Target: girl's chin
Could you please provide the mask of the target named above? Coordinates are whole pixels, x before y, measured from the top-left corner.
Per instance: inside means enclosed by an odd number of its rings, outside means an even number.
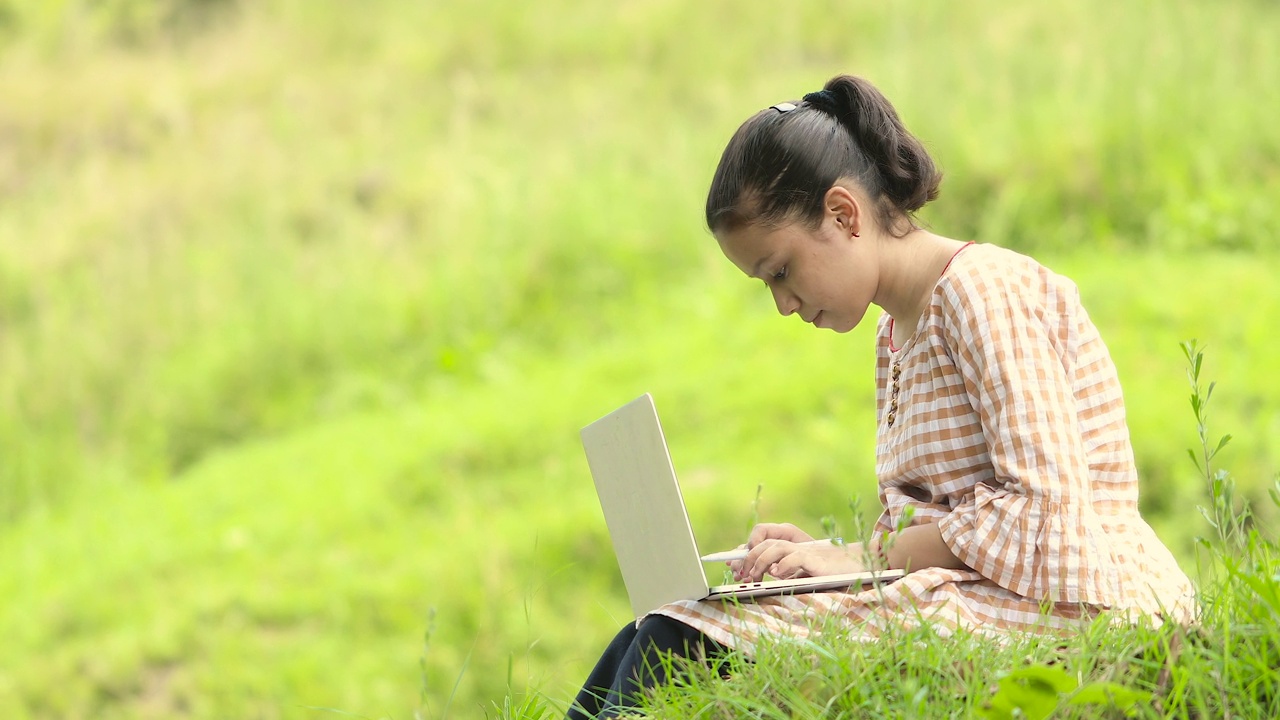
[[[846,327],[836,319],[830,319],[825,316],[825,313],[820,313],[814,318],[813,325],[816,328],[826,329],[838,333],[845,333],[852,329],[852,326]]]
[[[847,333],[856,328],[862,318],[859,317],[851,322],[847,320],[841,321],[833,319],[827,322],[825,318],[816,318],[823,321],[820,326],[831,330],[838,333]],[[816,321],[814,325],[819,325]]]

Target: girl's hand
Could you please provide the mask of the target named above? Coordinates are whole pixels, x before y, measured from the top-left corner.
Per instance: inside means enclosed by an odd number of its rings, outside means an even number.
[[[741,583],[743,578],[751,576],[750,572],[753,567],[753,561],[758,555],[755,550],[768,541],[784,541],[788,543],[795,543],[808,542],[813,538],[793,524],[787,523],[760,523],[753,528],[744,547],[752,551],[745,560],[731,561],[727,563]],[[753,582],[758,580],[760,576],[756,576]]]
[[[738,582],[759,582],[766,574],[779,579],[788,579],[862,572],[867,569],[861,559],[861,545],[843,546],[825,543],[798,545],[793,541],[769,539],[752,548],[745,559],[730,564]]]
[[[813,540],[813,538],[795,525],[788,523],[760,523],[753,528],[746,544],[747,549],[753,548],[766,540],[774,539],[787,541],[795,543],[806,542]]]

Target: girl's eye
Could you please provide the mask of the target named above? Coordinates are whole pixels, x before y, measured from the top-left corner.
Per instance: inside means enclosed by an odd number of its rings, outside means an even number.
[[[785,279],[787,275],[787,267],[783,266],[780,270],[773,274],[773,279],[780,281]]]

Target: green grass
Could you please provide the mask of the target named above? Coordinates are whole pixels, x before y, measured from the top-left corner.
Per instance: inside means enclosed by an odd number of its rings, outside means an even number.
[[[1280,641],[1275,635],[1280,579],[1242,568],[1214,587],[1226,596],[1204,601],[1205,613],[1196,627],[1136,625],[1103,617],[1081,632],[1049,637],[1023,636],[998,639],[966,632],[943,636],[928,625],[907,629],[892,627],[875,642],[856,642],[835,631],[804,641],[777,641],[764,645],[753,663],[732,654],[713,670],[694,667],[680,684],[659,689],[646,703],[646,717],[750,718],[940,718],[1273,717],[1280,711],[1280,685],[1273,670],[1280,659]],[[556,717],[536,706],[498,714],[507,718]],[[1255,601],[1250,582],[1265,587],[1270,604]],[[1274,570],[1277,559],[1274,545],[1264,555]]]
[[[1255,502],[1280,467],[1280,385],[1267,370],[1280,348],[1269,321],[1280,314],[1272,279],[1280,227],[1280,131],[1263,102],[1280,82],[1280,10],[1264,2],[1062,3],[1050,10],[985,0],[954,9],[897,2],[776,5],[653,0],[625,5],[387,2],[354,10],[310,2],[0,0],[0,598],[0,715],[7,717],[332,717],[325,707],[372,717],[472,716],[528,686],[554,702],[567,696],[628,610],[577,441],[577,428],[647,389],[656,394],[702,543],[725,546],[741,539],[759,485],[765,517],[815,523],[874,491],[870,327],[835,338],[777,318],[767,297],[724,262],[699,221],[705,189],[722,145],[744,116],[846,70],[870,76],[891,97],[946,170],[942,199],[926,215],[938,232],[1030,250],[1076,280],[1121,369],[1150,520],[1190,567],[1203,490],[1183,452],[1196,438],[1187,422],[1178,341],[1196,336],[1209,346],[1209,373],[1222,381],[1212,421],[1238,436],[1223,456]]]

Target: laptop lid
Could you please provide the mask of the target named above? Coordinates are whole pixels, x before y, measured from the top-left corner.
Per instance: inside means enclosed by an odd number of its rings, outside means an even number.
[[[706,597],[709,586],[698,555],[698,550],[651,395],[647,393],[582,429],[581,435],[588,462],[634,614],[640,616],[668,602],[685,599],[696,600]]]

